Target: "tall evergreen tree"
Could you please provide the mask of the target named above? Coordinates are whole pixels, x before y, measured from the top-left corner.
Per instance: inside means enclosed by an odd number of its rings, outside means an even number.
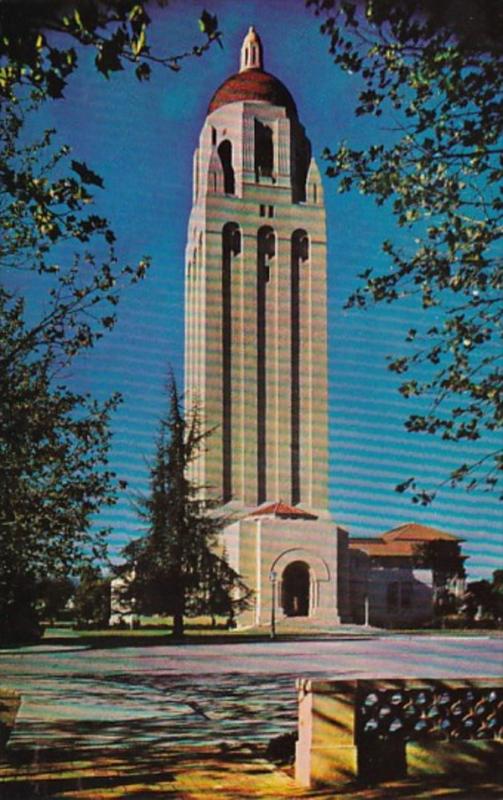
[[[226,617],[228,629],[234,627],[236,615],[248,607],[252,593],[238,574],[228,563],[225,547],[221,553],[208,551],[203,561],[202,578],[199,589],[198,596],[194,598],[193,604],[194,614],[208,614],[211,618],[212,626],[216,627],[216,616]]]
[[[215,501],[204,499],[202,489],[190,480],[187,473],[189,465],[197,458],[209,432],[201,432],[198,414],[193,412],[189,417],[184,416],[175,380],[171,375],[168,385],[169,408],[166,416],[161,419],[154,463],[151,469],[149,494],[138,501],[137,507],[140,518],[146,522],[146,534],[140,539],[132,542],[123,550],[126,562],[122,569],[123,573],[132,577],[127,582],[126,595],[133,603],[137,614],[165,614],[173,617],[173,638],[183,638],[186,617],[195,613],[211,612],[212,580],[217,562],[221,574],[225,573],[225,579],[218,591],[225,590],[228,596],[227,612],[236,603],[243,602],[243,583],[218,552],[218,534],[226,519],[217,513]],[[233,598],[235,592],[241,593],[241,597]]]

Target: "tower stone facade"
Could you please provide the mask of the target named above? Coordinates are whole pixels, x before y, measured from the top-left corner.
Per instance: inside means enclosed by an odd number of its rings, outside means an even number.
[[[247,621],[261,622],[269,615],[272,596],[267,581],[271,572],[279,611],[311,617],[321,610],[336,618],[342,583],[337,574],[342,537],[328,515],[327,346],[326,293],[326,233],[323,189],[319,172],[291,94],[278,79],[264,71],[262,42],[252,27],[242,45],[239,72],[227,79],[213,95],[193,161],[193,200],[186,255],[186,403],[197,408],[204,430],[213,429],[205,450],[193,465],[192,479],[237,515],[225,534],[228,557],[255,592],[256,601]],[[287,596],[282,576],[293,562]],[[277,562],[282,565],[276,584]],[[263,559],[256,558],[259,544]]]

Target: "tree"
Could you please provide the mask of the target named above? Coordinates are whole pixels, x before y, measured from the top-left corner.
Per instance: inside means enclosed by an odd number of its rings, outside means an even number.
[[[106,530],[90,530],[91,519],[102,505],[114,502],[114,475],[106,469],[109,443],[108,420],[119,399],[113,397],[103,405],[53,382],[54,355],[50,347],[41,354],[23,348],[27,339],[21,301],[10,303],[0,290],[0,338],[4,348],[0,378],[0,640],[37,633],[37,620],[42,610],[37,604],[44,578],[68,576],[83,559],[103,556]]]
[[[500,626],[503,622],[503,569],[498,569],[493,572],[492,577],[492,584],[493,604],[495,617]]]
[[[26,119],[45,102],[62,97],[66,82],[77,67],[79,46],[96,49],[96,68],[105,76],[131,62],[140,81],[148,77],[151,62],[177,69],[180,58],[200,54],[219,38],[216,19],[204,11],[199,25],[206,40],[202,46],[170,59],[153,54],[146,40],[149,19],[143,3],[128,0],[0,3],[0,134],[0,266],[6,278],[0,282],[0,620],[0,639],[31,638],[39,634],[39,617],[43,610],[43,578],[61,579],[79,570],[85,562],[104,556],[106,533],[91,524],[100,508],[115,501],[117,483],[106,465],[110,441],[109,418],[121,399],[116,393],[102,404],[67,387],[66,368],[115,324],[121,288],[144,278],[149,259],[143,258],[135,265],[118,265],[113,231],[107,220],[94,211],[90,188],[103,189],[103,179],[86,164],[72,157],[68,145],[56,145],[54,130],[45,131],[37,141],[29,138],[24,129]],[[39,285],[38,302],[27,302],[19,285],[25,283],[27,271]]]
[[[215,627],[217,616],[227,617],[227,628],[234,628],[236,615],[245,610],[249,607],[252,592],[245,584],[238,573],[229,565],[225,548],[221,554],[208,549],[202,562],[201,578],[197,595],[193,600],[191,615],[195,616],[208,614],[211,618],[212,626]]]
[[[108,221],[96,213],[85,213],[94,202],[89,186],[103,188],[102,178],[84,163],[74,159],[66,166],[71,149],[66,145],[55,147],[55,130],[47,130],[38,141],[27,142],[23,129],[26,117],[48,99],[61,98],[69,77],[78,66],[76,46],[94,48],[96,67],[105,77],[129,63],[134,63],[138,79],[144,80],[150,75],[149,62],[179,70],[179,61],[191,55],[199,56],[220,38],[217,18],[204,10],[198,23],[206,41],[181,55],[163,56],[153,53],[146,40],[150,22],[145,2],[130,0],[26,0],[22,2],[0,4],[0,102],[1,106],[0,199],[1,220],[0,267],[12,271],[29,271],[45,278],[41,288],[50,298],[49,306],[9,353],[9,360],[50,347],[66,360],[73,358],[81,349],[91,347],[104,331],[113,328],[121,283],[128,277],[134,282],[144,276],[149,259],[142,259],[136,267],[118,268],[114,247],[115,235]],[[60,263],[69,260],[69,245],[87,245],[73,255],[71,266],[65,269]],[[14,295],[3,289],[4,306]],[[96,239],[100,239],[106,249],[96,250]],[[158,6],[165,6],[164,0],[158,0]]]
[[[75,588],[74,582],[66,576],[58,577],[45,576],[40,582],[37,588],[37,601],[40,605],[40,615],[43,620],[47,620],[52,624],[64,611],[68,603],[74,594]]]
[[[175,380],[171,376],[168,386],[169,408],[166,416],[161,419],[155,458],[151,471],[149,495],[138,498],[137,507],[140,518],[148,525],[144,537],[130,543],[124,550],[125,562],[121,569],[122,574],[131,576],[126,591],[127,597],[133,602],[135,612],[142,614],[165,614],[173,617],[173,637],[180,640],[183,636],[186,616],[204,612],[218,613],[210,604],[217,575],[223,579],[218,591],[227,595],[226,614],[240,598],[231,600],[231,595],[244,588],[237,574],[223,563],[222,556],[218,554],[218,532],[226,521],[216,513],[216,503],[203,498],[203,492],[187,478],[187,468],[198,456],[209,432],[201,432],[197,413],[193,412],[188,420],[183,414]],[[219,596],[218,605],[223,609],[223,599]]]
[[[100,628],[107,627],[110,614],[110,579],[103,576],[100,569],[87,563],[81,570],[77,587],[75,591],[73,608],[76,628],[87,628],[91,627]]]
[[[71,150],[67,145],[54,147],[55,130],[47,130],[39,141],[26,143],[23,134],[24,118],[47,100],[61,98],[68,79],[78,66],[77,48],[94,48],[96,69],[105,76],[132,63],[139,81],[150,76],[150,63],[178,70],[180,61],[189,56],[200,56],[215,42],[221,44],[217,18],[203,10],[198,24],[205,40],[187,52],[171,56],[154,53],[146,38],[151,22],[143,0],[26,0],[0,4],[0,97],[1,113],[0,200],[2,240],[0,246],[0,267],[15,270],[29,270],[40,275],[58,275],[56,286],[50,291],[51,308],[27,333],[29,347],[37,347],[44,343],[63,343],[66,355],[72,357],[80,348],[91,346],[100,335],[88,320],[91,309],[104,299],[114,307],[118,301],[119,279],[129,274],[135,281],[144,275],[149,260],[143,259],[134,270],[130,266],[118,271],[114,247],[115,235],[107,220],[95,213],[84,213],[94,202],[88,186],[104,189],[101,177],[83,162],[71,159],[71,172],[62,176],[60,171]],[[87,250],[75,255],[71,268],[63,271],[59,260],[68,258],[68,250],[62,250],[62,245],[95,243],[99,236],[109,248],[100,270],[94,268],[100,256]],[[105,330],[111,329],[116,319],[111,310],[97,319]],[[84,282],[85,272],[94,272],[93,280]],[[165,0],[157,0],[158,7],[166,5]],[[45,283],[43,289],[49,291],[52,285]]]
[[[488,616],[501,625],[503,618],[503,570],[494,570],[492,577],[492,581],[485,580],[473,581],[468,584],[464,599],[463,608],[464,613],[471,619],[477,618],[480,613]]]
[[[431,569],[433,581],[433,600],[436,611],[442,615],[452,610],[455,603],[455,598],[452,593],[450,585],[453,579],[465,577],[466,573],[464,563],[466,557],[462,555],[460,542],[455,541],[439,539],[416,544],[414,548],[414,565],[417,567]]]
[[[493,434],[501,427],[503,412],[500,362],[502,261],[498,249],[503,229],[503,202],[499,188],[503,174],[503,8],[495,1],[465,3],[465,7],[428,0],[307,0],[307,4],[326,16],[321,29],[330,38],[330,51],[337,65],[363,83],[354,113],[378,118],[386,113],[393,131],[376,128],[380,139],[363,151],[342,142],[335,151],[326,150],[327,174],[339,180],[339,192],[357,190],[373,197],[378,205],[390,204],[398,226],[409,231],[408,246],[400,247],[386,240],[381,247],[390,260],[390,269],[376,272],[372,265],[361,272],[362,284],[347,301],[347,307],[366,308],[373,303],[391,303],[416,295],[424,308],[423,324],[406,335],[413,352],[390,359],[389,369],[400,374],[412,373],[399,387],[404,398],[424,398],[424,412],[411,414],[405,423],[408,431],[438,434],[446,441],[487,439],[486,453],[479,459],[459,465],[442,483],[493,490],[503,463],[503,450]],[[412,488],[414,502],[430,503],[437,491],[419,489],[413,476],[395,488],[401,492]],[[431,310],[443,321],[430,321]]]
[[[68,576],[83,558],[103,556],[106,531],[90,530],[91,520],[102,506],[114,502],[115,480],[106,463],[110,441],[108,422],[120,399],[116,394],[101,404],[65,386],[65,369],[83,350],[90,349],[103,332],[113,327],[121,285],[142,279],[148,264],[144,259],[136,267],[118,267],[113,247],[114,235],[106,220],[86,210],[92,199],[86,186],[100,181],[86,166],[72,161],[70,173],[63,171],[68,158],[68,148],[53,148],[51,131],[34,144],[23,138],[23,109],[8,107],[0,122],[3,146],[0,152],[1,268],[13,274],[31,272],[40,282],[45,302],[28,304],[15,287],[0,286],[0,556],[0,638],[36,635],[41,606],[36,604],[41,578]],[[74,250],[70,267],[59,266],[66,258],[69,243]]]
[[[14,0],[0,4],[0,97],[13,100],[23,88],[45,97],[61,98],[69,77],[78,66],[78,48],[83,46],[95,50],[95,66],[107,79],[111,73],[122,70],[128,65],[132,65],[139,80],[149,79],[152,65],[160,65],[178,72],[181,61],[190,56],[200,56],[215,42],[221,43],[217,17],[203,10],[198,27],[205,38],[202,44],[195,45],[191,50],[172,55],[159,54],[153,51],[148,39],[151,19],[147,12],[148,0],[36,0]],[[162,7],[167,6],[167,0],[157,0],[155,5]]]

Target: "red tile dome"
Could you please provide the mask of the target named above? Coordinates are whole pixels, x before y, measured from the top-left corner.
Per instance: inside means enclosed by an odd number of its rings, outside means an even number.
[[[272,75],[260,69],[246,69],[231,76],[216,90],[209,104],[208,114],[225,105],[236,102],[249,101],[261,101],[285,108],[289,117],[294,118],[298,117],[295,103],[290,93],[283,83]]]

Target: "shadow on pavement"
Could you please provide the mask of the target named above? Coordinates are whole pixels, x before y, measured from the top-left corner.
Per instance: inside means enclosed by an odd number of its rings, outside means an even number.
[[[0,761],[0,800],[31,800],[35,798],[61,798],[65,797],[119,799],[136,797],[195,797],[200,789],[207,796],[210,789],[245,770],[248,782],[260,787],[262,774],[270,777],[275,770],[259,758],[264,747],[214,740],[214,745],[189,744],[173,741],[174,731],[165,718],[148,718],[100,721],[88,720],[31,721],[25,720]],[[246,794],[237,796],[252,796],[253,792],[247,790]]]
[[[0,766],[0,800],[58,799],[63,798],[126,800],[133,798],[230,798],[306,798],[356,800],[393,800],[441,798],[472,800],[501,797],[501,787],[487,782],[482,785],[460,785],[460,780],[414,781],[371,787],[351,785],[303,790],[292,781],[292,769],[284,770],[275,769],[263,760],[264,747],[231,742],[195,747],[173,744],[167,723],[156,718],[115,721],[79,721],[65,720],[43,724],[37,720],[35,733],[44,746],[34,746],[33,731],[26,720],[22,735],[8,747]]]

